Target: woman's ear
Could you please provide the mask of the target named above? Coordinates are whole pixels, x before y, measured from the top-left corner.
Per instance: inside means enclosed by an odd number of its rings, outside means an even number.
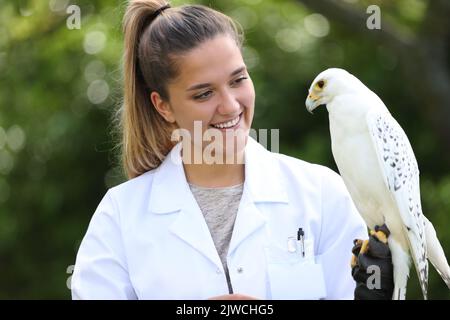
[[[175,118],[172,110],[168,102],[164,101],[159,94],[155,91],[154,91],[150,93],[150,98],[153,105],[157,111],[167,122],[171,123],[175,123]]]

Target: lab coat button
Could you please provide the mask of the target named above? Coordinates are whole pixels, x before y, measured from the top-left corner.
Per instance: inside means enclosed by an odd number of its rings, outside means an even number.
[[[238,267],[237,270],[238,273],[243,273],[243,268],[242,267]]]
[[[221,274],[222,272],[219,267],[218,269],[217,267],[216,272],[217,274]]]

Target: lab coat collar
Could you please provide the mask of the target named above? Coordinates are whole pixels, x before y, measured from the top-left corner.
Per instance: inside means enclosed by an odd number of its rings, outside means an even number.
[[[252,202],[288,202],[287,192],[284,185],[278,162],[275,156],[251,137],[249,135],[245,149],[245,174],[244,191]],[[186,203],[193,199],[185,174],[181,159],[181,142],[174,146],[160,166],[156,170],[154,177],[150,195],[148,209],[153,213],[160,214],[174,212],[186,207]]]

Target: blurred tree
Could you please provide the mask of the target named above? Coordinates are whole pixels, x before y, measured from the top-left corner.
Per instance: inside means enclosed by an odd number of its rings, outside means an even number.
[[[125,180],[117,159],[117,140],[111,118],[121,103],[121,58],[122,46],[121,23],[125,2],[105,0],[20,0],[0,0],[0,298],[70,298],[70,292],[66,286],[79,244],[85,232],[93,212],[107,189]],[[347,0],[342,4],[332,1],[306,1],[292,0],[230,0],[189,2],[206,4],[229,14],[244,27],[246,34],[244,53],[257,93],[254,128],[280,128],[281,152],[336,169],[331,155],[327,116],[325,110],[312,117],[305,111],[304,103],[310,82],[323,69],[334,66],[346,68],[360,78],[382,98],[405,129],[415,150],[421,170],[424,212],[434,222],[446,253],[450,257],[450,186],[448,130],[450,124],[448,88],[448,6],[445,1],[407,0],[370,2],[379,5],[382,11],[382,31],[365,29],[367,1]],[[449,291],[433,270],[430,279],[430,298],[450,298]],[[66,8],[72,4],[79,6],[81,15],[81,29],[68,29]],[[420,298],[420,291],[415,279],[411,279],[408,298]],[[173,6],[189,1],[172,1]]]
[[[376,43],[384,45],[394,52],[398,57],[404,76],[403,88],[410,94],[420,99],[419,113],[430,120],[433,124],[442,144],[448,147],[442,150],[445,157],[450,163],[450,108],[448,104],[450,100],[450,75],[449,71],[450,49],[450,0],[437,0],[424,2],[412,1],[398,1],[396,5],[388,3],[389,11],[384,9],[385,1],[361,1],[359,6],[342,1],[330,0],[317,1],[313,0],[297,0],[309,8],[322,14],[334,22],[340,24],[351,32],[358,32],[363,36],[371,37]],[[369,16],[366,12],[366,7],[377,3],[381,8],[382,20],[382,28],[368,31],[366,23]],[[400,8],[410,5],[420,8],[426,7],[421,19],[417,19],[411,27],[406,23],[401,24],[402,20],[408,21],[408,16]],[[384,20],[384,13],[388,15]]]

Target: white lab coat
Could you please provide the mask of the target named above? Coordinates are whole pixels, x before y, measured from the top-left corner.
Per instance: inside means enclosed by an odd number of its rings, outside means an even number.
[[[367,239],[367,231],[339,175],[325,167],[308,163],[288,156],[269,152],[250,137],[245,150],[245,182],[227,257],[227,263],[234,292],[266,299],[352,299],[355,286],[350,269],[351,250],[354,238]],[[187,183],[180,157],[181,144],[177,144],[158,168],[108,190],[93,216],[78,252],[71,282],[73,299],[203,299],[228,293],[226,277],[207,225]],[[300,243],[294,240],[294,252],[288,252],[288,238],[296,235],[299,228],[305,231],[305,258]]]

